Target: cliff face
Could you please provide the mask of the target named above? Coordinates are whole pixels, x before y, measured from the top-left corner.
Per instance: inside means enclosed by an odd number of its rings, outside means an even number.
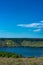
[[[43,47],[43,39],[39,39],[29,38],[0,38],[0,47],[5,47],[3,46],[12,47],[19,46],[23,46],[36,47]]]

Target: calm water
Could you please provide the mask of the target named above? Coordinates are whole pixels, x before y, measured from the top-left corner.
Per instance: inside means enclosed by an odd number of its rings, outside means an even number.
[[[21,54],[26,57],[33,56],[37,57],[42,56],[43,56],[43,48],[36,48],[24,47],[16,47],[12,48],[5,47],[1,48],[0,47],[0,51],[9,52],[20,54]]]

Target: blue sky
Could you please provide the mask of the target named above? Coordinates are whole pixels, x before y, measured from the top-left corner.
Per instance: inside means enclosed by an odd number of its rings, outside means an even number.
[[[22,37],[25,38],[43,38],[43,0],[0,0],[0,37],[4,37],[8,38],[6,37],[11,38],[11,37],[18,38],[16,37],[20,38]]]

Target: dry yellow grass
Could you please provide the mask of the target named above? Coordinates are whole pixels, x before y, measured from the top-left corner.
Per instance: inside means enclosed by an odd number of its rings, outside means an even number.
[[[42,58],[0,58],[0,65],[43,65],[43,61]]]

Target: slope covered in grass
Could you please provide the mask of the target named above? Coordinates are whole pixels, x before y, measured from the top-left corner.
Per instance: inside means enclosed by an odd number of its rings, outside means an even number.
[[[34,47],[43,47],[43,39],[38,38],[40,39],[36,38],[37,39],[33,38],[0,38],[0,47],[4,47],[5,46],[9,47],[13,47],[17,46],[15,47],[19,46],[23,46]]]

